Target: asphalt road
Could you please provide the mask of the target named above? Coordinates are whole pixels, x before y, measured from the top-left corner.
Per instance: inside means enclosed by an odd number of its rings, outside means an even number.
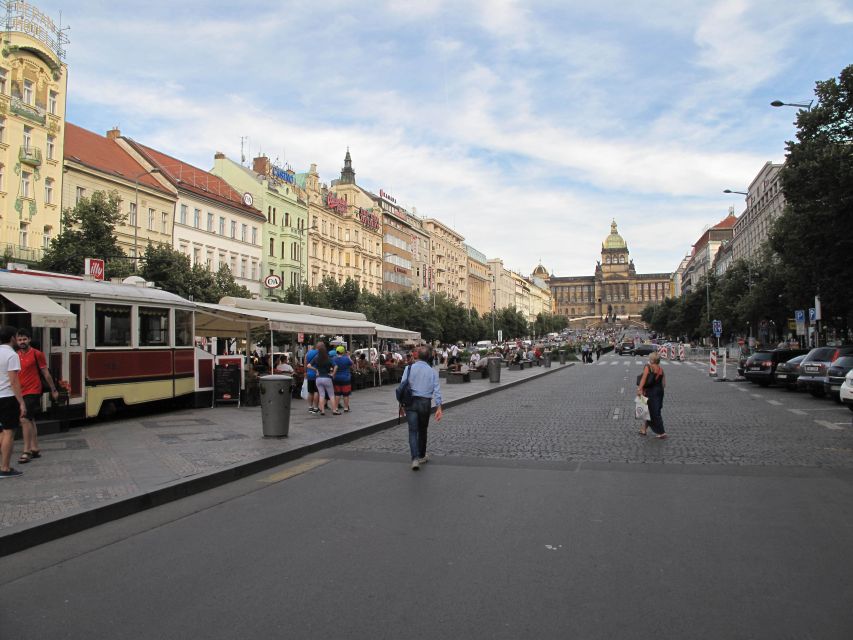
[[[666,442],[640,438],[630,415],[632,384],[640,366],[611,356],[601,365],[580,366],[452,410],[430,431],[433,460],[419,473],[408,470],[404,432],[396,428],[224,487],[0,560],[0,636],[4,638],[664,638],[853,638],[853,435],[849,410],[810,397],[738,383],[715,383],[694,366],[669,364],[664,416],[671,436]]]

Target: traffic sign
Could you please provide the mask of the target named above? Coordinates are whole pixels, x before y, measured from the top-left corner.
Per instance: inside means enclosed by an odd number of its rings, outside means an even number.
[[[805,310],[795,310],[795,319],[797,335],[805,335]]]
[[[810,308],[808,309],[809,315],[809,323],[812,324],[816,322],[817,316],[816,308]]]
[[[274,274],[270,274],[264,278],[264,285],[268,288],[272,289],[281,287],[282,281],[280,276]]]
[[[719,320],[712,320],[713,333],[717,338],[721,337],[722,333],[722,322]]]
[[[497,332],[497,339],[498,343],[503,343],[503,332],[500,328]]]

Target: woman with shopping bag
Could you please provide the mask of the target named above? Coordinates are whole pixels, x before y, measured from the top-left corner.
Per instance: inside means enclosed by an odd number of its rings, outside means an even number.
[[[662,408],[665,385],[665,375],[660,364],[660,356],[658,352],[652,352],[648,358],[648,363],[645,367],[639,381],[637,391],[637,398],[646,398],[649,417],[644,421],[644,426],[639,432],[640,436],[645,436],[650,426],[657,439],[667,439],[662,418]]]

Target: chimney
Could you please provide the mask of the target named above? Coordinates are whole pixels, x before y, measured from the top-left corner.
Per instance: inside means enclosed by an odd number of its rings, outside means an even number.
[[[258,174],[263,175],[269,175],[270,169],[270,161],[268,157],[263,156],[259,156],[253,159],[253,171]]]
[[[219,151],[216,151],[214,155],[214,159],[217,160],[224,160],[226,157],[224,153]]]
[[[111,140],[115,140],[121,137],[121,132],[118,127],[114,127],[106,132],[106,137]]]

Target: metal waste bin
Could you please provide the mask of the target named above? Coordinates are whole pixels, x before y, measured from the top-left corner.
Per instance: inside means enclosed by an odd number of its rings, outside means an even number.
[[[566,352],[561,350],[559,353],[559,362],[562,366],[566,364]]]
[[[499,383],[501,374],[501,358],[497,357],[489,357],[487,365],[490,383]]]
[[[550,368],[551,366],[551,354],[550,352],[546,352],[542,355],[544,355],[544,367],[546,368]]]
[[[264,437],[287,437],[289,430],[289,424],[290,414],[292,377],[284,375],[275,374],[260,377],[260,401],[262,413],[262,429]]]

